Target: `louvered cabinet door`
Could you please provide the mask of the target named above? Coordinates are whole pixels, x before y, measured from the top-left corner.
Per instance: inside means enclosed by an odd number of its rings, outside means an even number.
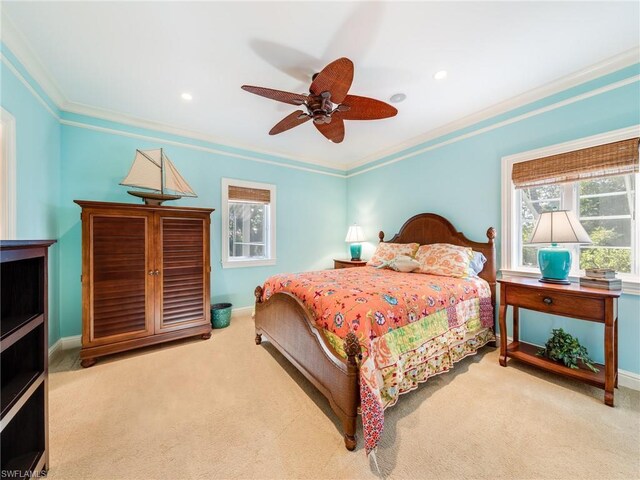
[[[153,298],[154,280],[152,259],[152,237],[151,233],[153,216],[147,213],[119,215],[109,215],[96,212],[89,212],[90,219],[86,220],[83,234],[89,237],[83,277],[87,273],[89,278],[82,278],[89,290],[88,303],[83,306],[89,310],[85,316],[88,322],[83,329],[83,345],[95,346],[147,336],[153,334],[153,319],[154,307]]]
[[[209,231],[210,221],[209,216],[195,216],[175,217],[159,214],[157,220],[160,233],[159,238],[160,245],[157,249],[159,270],[156,298],[156,333],[170,331],[210,323],[209,264]]]

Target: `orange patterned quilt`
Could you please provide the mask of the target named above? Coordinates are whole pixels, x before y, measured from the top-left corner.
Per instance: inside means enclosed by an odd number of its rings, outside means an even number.
[[[412,390],[432,376],[449,370],[455,362],[477,351],[481,346],[494,339],[492,329],[494,321],[489,284],[478,277],[456,278],[414,273],[403,273],[371,267],[362,267],[291,274],[274,275],[266,281],[263,290],[263,300],[280,291],[289,292],[299,298],[311,311],[316,323],[337,351],[344,355],[342,339],[352,330],[359,339],[361,347],[360,376],[361,408],[367,454],[377,446],[383,427],[385,408],[396,403],[399,395]]]

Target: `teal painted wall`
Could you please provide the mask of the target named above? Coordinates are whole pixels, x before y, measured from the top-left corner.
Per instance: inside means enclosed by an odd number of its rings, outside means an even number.
[[[379,228],[391,235],[413,214],[428,211],[441,213],[472,238],[483,239],[488,225],[500,227],[500,159],[504,156],[621,128],[640,123],[640,90],[637,82],[425,152],[405,160],[345,179],[329,169],[267,155],[258,155],[235,148],[61,112],[8,50],[2,45],[0,105],[17,118],[17,198],[19,238],[56,238],[60,241],[50,251],[50,345],[60,337],[81,334],[80,294],[80,210],[73,199],[135,202],[118,183],[127,171],[136,148],[164,147],[200,198],[180,200],[181,205],[216,207],[212,220],[212,302],[230,301],[237,307],[252,305],[252,289],[272,273],[329,268],[333,257],[348,255],[344,239],[347,224],[356,221],[362,225],[371,243],[365,245],[365,256],[372,253]],[[277,185],[277,266],[222,270],[220,263],[220,179],[224,177],[272,183]],[[350,175],[423,148],[569,98],[639,74],[640,66],[635,65],[480,123],[353,170]],[[543,344],[550,329],[562,326],[578,336],[597,360],[602,360],[602,326],[523,311],[522,334],[525,340]],[[640,296],[623,295],[620,304],[620,368],[640,374]],[[257,161],[242,159],[234,155],[252,155]]]
[[[346,216],[346,178],[230,157],[222,153],[213,153],[161,141],[180,142],[201,146],[205,143],[92,119],[65,114],[65,118],[78,122],[85,122],[82,127],[62,124],[62,183],[60,205],[58,212],[60,227],[60,256],[65,268],[60,272],[61,300],[60,332],[62,337],[81,334],[81,237],[80,208],[72,201],[77,199],[134,203],[139,201],[126,193],[127,188],[118,185],[130,167],[136,148],[144,149],[162,147],[199,196],[195,199],[180,199],[179,205],[213,207],[211,230],[211,293],[213,302],[231,302],[236,307],[252,306],[254,301],[253,290],[270,275],[280,272],[324,269],[332,266],[332,257],[345,255]],[[221,181],[223,177],[276,184],[276,228],[277,264],[273,266],[222,269],[221,264]],[[153,140],[127,136],[134,132],[158,138]],[[110,128],[109,132],[93,130],[94,125]],[[310,169],[308,164],[288,163]]]
[[[372,253],[379,229],[385,230],[389,239],[408,217],[421,212],[436,212],[448,218],[471,239],[484,240],[487,227],[494,226],[499,230],[501,225],[501,157],[630,126],[640,124],[640,89],[637,79],[634,83],[473,136],[434,149],[395,163],[349,177],[347,191],[347,221],[360,223],[371,240],[365,249],[365,259]],[[602,325],[522,311],[521,334],[523,340],[543,345],[552,328],[562,327],[577,336],[598,362],[603,358],[603,330]],[[573,96],[639,74],[640,65],[636,65],[506,114],[380,160],[377,165],[426,147],[496,123]],[[623,295],[619,303],[620,368],[640,374],[640,296]],[[352,174],[370,167],[366,165],[350,172]],[[500,253],[500,234],[496,249]]]
[[[16,239],[56,239],[58,235],[58,224],[57,215],[59,204],[60,180],[60,130],[55,108],[53,114],[33,95],[25,83],[35,89],[40,88],[16,62],[17,73],[8,67],[12,54],[1,44],[0,49],[7,60],[0,63],[0,105],[16,119]],[[55,244],[50,248],[49,271],[49,339],[50,345],[59,338],[59,305],[60,295],[58,278],[59,270],[59,246]]]
[[[2,44],[1,92],[0,104],[16,118],[17,140],[17,236],[22,239],[55,238],[59,242],[51,249],[50,270],[50,346],[60,338],[81,334],[81,240],[80,209],[72,200],[81,199],[138,203],[118,183],[127,173],[136,149],[164,147],[178,168],[199,195],[197,199],[182,199],[180,205],[213,207],[211,234],[211,284],[212,302],[231,302],[236,307],[252,306],[254,288],[273,273],[330,268],[334,257],[344,257],[346,248],[344,241],[347,223],[345,218],[346,180],[342,172],[274,156],[258,154],[233,147],[123,125],[99,119],[61,112],[8,49]],[[277,193],[277,264],[273,266],[222,269],[220,261],[221,253],[221,177],[276,184]],[[256,160],[241,159],[237,155],[249,156]]]

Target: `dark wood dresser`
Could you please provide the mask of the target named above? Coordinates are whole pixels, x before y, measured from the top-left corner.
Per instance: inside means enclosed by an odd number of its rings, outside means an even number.
[[[0,426],[0,478],[25,478],[38,477],[49,469],[48,424],[48,280],[47,272],[48,249],[55,241],[51,240],[33,241],[0,241],[0,286],[1,292],[0,327],[1,403]]]
[[[81,359],[83,368],[93,365],[97,357],[181,338],[199,335],[206,339],[211,336],[210,310],[210,216],[214,209],[155,206],[85,201],[75,200],[82,208],[82,300],[83,318]]]

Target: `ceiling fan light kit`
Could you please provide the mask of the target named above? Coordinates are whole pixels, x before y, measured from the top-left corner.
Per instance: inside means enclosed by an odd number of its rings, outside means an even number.
[[[270,136],[281,133],[311,120],[318,131],[333,143],[341,143],[344,138],[344,120],[372,120],[392,117],[397,114],[397,109],[387,103],[367,97],[347,95],[353,80],[354,68],[353,63],[347,57],[342,57],[329,64],[320,72],[314,75],[309,90],[309,94],[298,94],[256,86],[243,85],[241,89],[266,98],[297,106],[304,107],[306,111],[298,109],[279,122],[269,131]]]

